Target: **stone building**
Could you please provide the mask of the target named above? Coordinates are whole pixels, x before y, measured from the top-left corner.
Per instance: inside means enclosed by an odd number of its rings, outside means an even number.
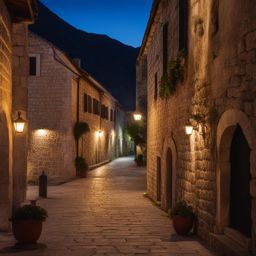
[[[197,216],[197,231],[200,236],[228,255],[238,254],[242,251],[252,251],[255,255],[256,245],[256,77],[256,8],[255,1],[213,0],[206,1],[200,0],[154,0],[149,20],[138,59],[139,70],[146,64],[147,74],[147,116],[148,128],[147,189],[150,197],[161,202],[162,209],[167,210],[180,200],[185,200],[192,205]],[[185,127],[189,128],[186,135]],[[193,128],[191,136],[189,129]],[[142,82],[137,86],[143,86]]]
[[[27,25],[33,22],[36,14],[36,1],[0,0],[0,12],[1,16],[0,21],[0,196],[0,231],[8,230],[9,224],[8,220],[11,216],[12,209],[17,207],[25,199],[26,185],[26,174],[27,168],[26,161],[27,149],[26,145],[27,135],[27,129],[22,133],[15,132],[13,125],[13,119],[17,118],[18,111],[20,111],[24,120],[26,118],[27,106],[27,90],[28,68],[28,50]]]
[[[145,118],[147,111],[147,60],[146,56],[144,56],[139,59],[138,60],[136,64],[136,111],[137,111],[143,115]]]
[[[73,131],[75,123],[80,122],[86,122],[89,126],[90,132],[84,135],[79,142],[78,154],[85,158],[90,167],[107,162],[118,156],[123,154],[122,126],[124,125],[125,114],[118,102],[107,90],[85,71],[80,68],[78,59],[73,60],[68,56],[49,42],[30,31],[29,38],[30,71],[28,97],[28,117],[30,121],[29,134],[28,171],[29,182],[37,182],[40,174],[44,171],[48,176],[50,183],[58,183],[66,181],[75,176],[75,168],[74,163],[77,153]]]

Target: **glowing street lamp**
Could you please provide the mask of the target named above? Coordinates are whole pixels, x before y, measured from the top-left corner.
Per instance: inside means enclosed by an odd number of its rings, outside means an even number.
[[[135,121],[140,121],[142,118],[142,114],[138,112],[135,112],[133,115]]]
[[[187,124],[185,127],[185,133],[188,135],[192,135],[193,130],[193,126],[191,124]]]
[[[99,139],[100,138],[103,136],[103,131],[102,130],[98,130],[97,132],[96,130],[96,135]]]
[[[26,120],[21,117],[21,113],[22,112],[18,111],[18,117],[13,121],[15,130],[17,133],[21,133],[24,132],[24,131]]]

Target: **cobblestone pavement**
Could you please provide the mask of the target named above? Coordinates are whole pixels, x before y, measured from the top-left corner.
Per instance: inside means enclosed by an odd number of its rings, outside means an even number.
[[[0,234],[0,255],[23,256],[67,256],[108,255],[112,256],[123,255],[129,256],[140,255],[165,256],[169,255],[176,256],[208,256],[213,255],[203,245],[196,241],[184,241],[170,242],[170,236],[175,233],[172,228],[171,221],[164,212],[152,205],[150,201],[142,196],[145,189],[145,168],[140,167],[136,167],[132,158],[120,158],[104,166],[91,171],[87,179],[78,179],[62,185],[49,187],[48,199],[39,200],[38,204],[48,209],[49,217],[45,223],[42,236],[40,239],[38,249],[31,251],[14,252],[12,247],[15,243],[11,234]],[[37,187],[30,187],[28,193],[28,198],[33,198],[37,191]]]

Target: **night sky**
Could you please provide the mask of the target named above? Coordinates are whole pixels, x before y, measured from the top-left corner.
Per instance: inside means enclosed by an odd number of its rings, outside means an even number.
[[[126,44],[136,47],[140,46],[144,34],[150,11],[153,0],[41,0],[45,5],[63,19],[75,27],[85,31],[100,34],[105,34]]]

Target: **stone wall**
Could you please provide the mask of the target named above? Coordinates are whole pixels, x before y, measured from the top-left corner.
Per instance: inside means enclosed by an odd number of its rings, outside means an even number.
[[[27,125],[24,132],[20,134],[16,133],[13,128],[13,119],[17,117],[17,112],[21,110],[23,118],[26,118],[27,104],[27,89],[28,67],[28,57],[27,24],[19,23],[20,24],[13,23],[7,8],[2,0],[0,0],[0,82],[0,192],[1,196],[0,203],[0,231],[8,230],[9,226],[9,220],[12,210],[16,208],[24,201],[26,192],[26,175],[27,167],[26,163],[27,153]]]
[[[29,130],[28,178],[29,182],[37,183],[39,175],[44,171],[48,175],[49,183],[58,183],[66,181],[75,176],[74,162],[76,155],[76,147],[73,132],[74,125],[77,121],[77,91],[79,86],[79,122],[87,122],[91,131],[83,136],[79,141],[79,156],[84,157],[90,166],[112,160],[116,157],[116,124],[118,119],[110,121],[110,109],[113,109],[113,119],[116,108],[117,102],[100,84],[91,77],[81,73],[81,71],[66,54],[57,49],[52,44],[30,32],[30,40],[29,55],[38,57],[40,61],[40,73],[36,76],[29,76],[29,86],[28,95],[29,99],[28,110],[28,117],[30,121]],[[84,110],[84,94],[89,95],[92,99],[96,99],[107,107],[109,111],[108,120],[97,115]],[[99,130],[103,132],[99,135]]]
[[[249,141],[254,141],[255,133],[255,91],[256,85],[255,39],[256,19],[254,15],[256,6],[253,2],[248,0],[243,3],[231,0],[219,1],[201,1],[193,0],[189,1],[189,29],[188,33],[189,43],[184,81],[178,85],[174,95],[166,99],[154,98],[155,74],[158,73],[158,87],[163,73],[162,44],[162,33],[163,25],[167,20],[169,24],[168,34],[169,38],[168,45],[169,61],[175,60],[178,54],[179,24],[178,1],[168,1],[162,0],[146,48],[143,54],[147,56],[147,72],[148,133],[147,186],[150,197],[157,201],[157,188],[159,176],[157,172],[157,157],[161,157],[161,201],[163,209],[168,210],[177,200],[184,199],[192,204],[198,217],[198,234],[206,240],[210,240],[209,232],[223,232],[224,226],[218,218],[218,213],[227,215],[227,211],[221,213],[220,206],[223,198],[219,196],[220,182],[218,174],[221,152],[217,145],[217,140],[221,141],[222,133],[217,134],[217,127],[222,116],[226,117],[224,123],[229,123],[233,128],[237,123],[244,127],[243,132]],[[255,149],[256,143],[250,143],[251,151],[251,171],[252,220],[255,221],[254,166],[255,162]],[[245,117],[239,119],[239,115],[233,115],[233,123],[227,121],[232,119],[225,114],[229,110],[241,111]],[[195,128],[191,136],[185,135],[185,125],[190,119]],[[167,157],[168,147],[172,153],[172,160],[167,169]],[[255,243],[255,228],[252,235],[253,243]],[[243,121],[246,118],[248,122]]]
[[[147,109],[147,100],[146,102],[147,94],[147,59],[148,58],[144,57],[137,61],[136,66],[136,110],[146,115]]]
[[[0,25],[0,35],[1,39],[0,44],[1,45],[0,50],[0,82],[0,150],[0,194],[2,195],[0,201],[0,230],[4,230],[8,229],[8,217],[10,217],[12,204],[12,196],[13,194],[12,185],[12,123],[11,119],[12,113],[12,51],[11,30],[12,26],[9,15],[3,1],[0,1],[0,12],[1,16]]]
[[[96,88],[92,81],[88,81],[82,78],[80,88],[80,121],[84,121],[88,123],[90,128],[90,132],[83,136],[80,144],[80,148],[82,155],[86,160],[89,165],[94,165],[102,162],[109,161],[115,158],[115,125],[114,120],[110,122],[110,109],[115,110],[116,106],[116,102],[109,93],[105,92]],[[84,95],[85,93],[100,102],[100,104],[104,104],[109,109],[108,120],[92,113],[84,112]],[[99,137],[98,131],[102,132]]]
[[[57,183],[65,181],[75,176],[74,160],[75,158],[75,144],[73,136],[74,115],[73,104],[74,99],[72,93],[72,80],[74,75],[65,67],[54,59],[54,48],[51,44],[34,34],[30,33],[29,38],[29,55],[40,55],[40,74],[37,76],[29,76],[28,103],[29,135],[28,170],[28,181],[37,182],[40,174],[44,171],[48,175],[49,183]],[[63,54],[56,50],[56,54]]]
[[[12,32],[13,52],[13,65],[12,76],[13,86],[12,90],[13,108],[13,113],[17,115],[17,111],[21,111],[23,119],[27,119],[28,76],[28,63],[28,29],[27,24],[13,24]],[[14,195],[13,202],[14,208],[19,207],[21,202],[23,202],[26,196],[27,180],[27,140],[28,130],[26,124],[25,131],[21,134],[16,133],[13,139],[13,191]]]

